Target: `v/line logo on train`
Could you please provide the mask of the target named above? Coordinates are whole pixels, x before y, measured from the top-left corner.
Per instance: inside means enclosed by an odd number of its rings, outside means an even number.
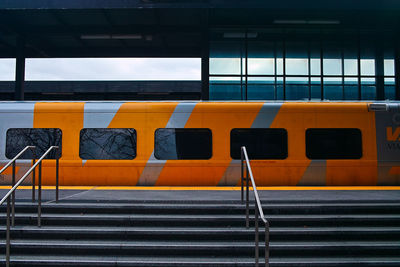
[[[36,102],[12,103],[2,102],[0,106],[0,167],[27,145],[38,146],[38,155],[52,145],[60,145],[60,185],[135,185],[180,186],[234,186],[240,184],[240,147],[244,145],[248,151],[257,184],[261,186],[300,185],[400,185],[400,150],[388,147],[390,143],[399,145],[400,132],[398,124],[392,118],[398,118],[400,105],[393,111],[374,111],[369,109],[368,103],[306,102],[149,102]],[[43,163],[43,183],[49,185],[54,184],[54,161],[49,159]],[[19,178],[31,165],[30,161],[19,162],[18,171]],[[11,176],[7,174],[3,183],[10,181]]]
[[[400,141],[400,127],[387,127],[386,130],[387,141],[393,141],[391,142]]]

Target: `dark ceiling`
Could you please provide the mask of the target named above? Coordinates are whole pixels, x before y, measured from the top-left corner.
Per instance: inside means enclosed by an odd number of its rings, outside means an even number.
[[[314,0],[302,1],[284,0],[272,2],[266,0],[262,1],[182,0],[82,0],[78,1],[52,0],[1,0],[0,5],[0,57],[16,57],[17,40],[25,40],[25,57],[200,57],[211,29],[230,28],[260,27],[276,29],[301,28],[308,30],[324,28],[324,29],[341,31],[354,29],[381,33],[386,32],[393,36],[399,36],[400,22],[400,0],[386,0],[320,1]]]

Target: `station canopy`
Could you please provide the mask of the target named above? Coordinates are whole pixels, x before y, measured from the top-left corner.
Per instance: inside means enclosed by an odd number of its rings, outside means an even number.
[[[0,5],[0,57],[5,58],[16,57],[18,42],[22,40],[24,47],[24,57],[31,57],[200,57],[208,39],[210,29],[221,28],[259,27],[272,28],[319,27],[322,23],[325,27],[340,28],[355,28],[400,31],[400,1],[396,0],[339,0],[331,1],[309,0],[282,0],[278,1],[260,0],[239,1],[235,0],[78,0],[71,1],[61,0],[1,0]]]

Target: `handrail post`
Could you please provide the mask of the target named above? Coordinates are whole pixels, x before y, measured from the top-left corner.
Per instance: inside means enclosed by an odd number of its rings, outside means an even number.
[[[255,235],[255,266],[258,267],[259,265],[259,235],[258,218],[259,217],[258,206],[257,201],[255,200]]]
[[[12,212],[12,217],[11,224],[13,228],[15,224],[15,190],[12,194],[11,199],[12,197],[12,207],[11,214]],[[14,187],[15,183],[16,169],[16,165],[15,161],[13,161],[12,166],[12,187]]]
[[[247,163],[245,168],[246,172],[246,228],[249,228],[249,171],[247,165]]]
[[[56,151],[57,155],[56,153],[56,203],[58,203],[59,197],[59,148],[57,148]]]
[[[38,186],[39,186],[38,189],[38,227],[41,227],[41,186],[42,170],[42,161],[40,161],[39,165],[39,169]]]
[[[265,267],[269,267],[269,234],[270,236],[269,231],[269,221],[267,220],[265,224]]]
[[[8,197],[7,200],[7,214],[6,223],[7,227],[6,232],[6,267],[9,267],[10,265],[10,197]]]
[[[34,168],[32,174],[32,203],[36,202],[35,201],[35,180],[36,168]],[[36,154],[34,149],[33,151],[33,165],[35,165],[36,159]]]
[[[243,179],[244,181],[243,168],[244,167],[243,160],[244,162],[243,148],[241,148],[241,201],[243,205],[244,199],[244,183]]]
[[[259,265],[259,256],[260,252],[259,243],[259,218],[260,216],[265,225],[265,267],[269,267],[269,253],[270,227],[269,222],[265,218],[261,202],[259,197],[252,170],[251,171],[250,161],[247,154],[246,147],[242,146],[241,149],[241,158],[242,160],[241,164],[242,170],[241,176],[243,176],[243,164],[245,164],[245,168],[246,174],[245,173],[246,185],[246,227],[249,228],[249,184],[251,180],[252,189],[254,193],[255,207],[254,221],[255,231],[255,266],[258,267]]]

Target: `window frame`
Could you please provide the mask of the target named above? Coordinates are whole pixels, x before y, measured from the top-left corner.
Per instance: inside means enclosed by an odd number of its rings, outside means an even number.
[[[283,130],[283,131],[285,134],[286,152],[285,150],[284,157],[280,158],[275,157],[273,158],[270,157],[266,158],[253,158],[249,156],[249,159],[252,160],[284,160],[288,158],[289,154],[288,132],[286,128],[232,128],[230,132],[230,142],[229,146],[230,150],[230,155],[231,159],[235,160],[239,160],[242,158],[239,158],[233,157],[232,152],[232,134],[234,130],[256,130],[254,131],[261,130]],[[250,153],[247,150],[248,154]]]
[[[63,148],[62,149],[63,137],[63,132],[61,128],[36,128],[32,127],[32,128],[25,127],[21,127],[19,128],[8,128],[6,132],[5,149],[5,153],[4,155],[6,159],[12,159],[16,156],[10,157],[8,157],[8,153],[7,149],[8,145],[8,134],[10,130],[22,130],[26,129],[31,130],[47,130],[51,129],[54,130],[59,131],[60,135],[59,136],[60,144],[54,144],[54,145],[59,147],[59,149],[58,150],[54,150],[54,153],[56,153],[59,155],[54,154],[54,158],[49,156],[51,156],[53,152],[51,152],[44,158],[47,159],[55,159],[59,158],[60,159],[62,158],[62,154]],[[36,150],[35,148],[34,155],[36,157],[27,158],[24,156],[31,152],[29,150],[24,153],[19,159],[24,160],[32,160],[33,158],[38,159],[42,155],[38,155]],[[26,146],[35,146],[35,144],[30,144]],[[20,148],[22,149],[16,153],[18,153],[24,148]],[[42,152],[44,153],[47,151],[45,150]],[[49,149],[50,147],[46,148]]]
[[[362,159],[364,155],[363,142],[363,134],[361,129],[359,128],[307,128],[305,132],[305,156],[310,160],[358,160]],[[341,157],[342,158],[334,157],[327,157],[323,158],[315,157],[310,157],[310,153],[308,149],[308,145],[307,139],[308,141],[308,135],[307,133],[312,130],[355,130],[359,133],[360,139],[360,151],[359,157],[356,158],[350,157],[345,158]]]
[[[154,132],[154,158],[158,160],[203,160],[210,160],[213,156],[213,134],[211,129],[209,128],[157,128]],[[176,130],[174,129],[187,130],[205,130],[209,132],[210,136],[210,156],[207,158],[202,158],[190,159],[192,158],[186,159],[179,159],[181,158],[173,159],[167,159],[159,158],[156,151],[157,137],[156,139],[157,133],[158,131],[163,129],[171,129]]]
[[[119,160],[117,161],[124,160],[134,160],[137,156],[137,144],[138,146],[137,137],[137,132],[135,128],[97,128],[91,127],[89,128],[82,128],[79,133],[79,158],[83,160],[99,160],[103,161],[108,160]],[[106,130],[119,129],[124,129],[133,130],[134,136],[135,134],[135,142],[134,151],[135,153],[133,158],[127,159],[90,159],[82,158],[81,153],[81,143],[82,131],[88,129],[102,129]]]

